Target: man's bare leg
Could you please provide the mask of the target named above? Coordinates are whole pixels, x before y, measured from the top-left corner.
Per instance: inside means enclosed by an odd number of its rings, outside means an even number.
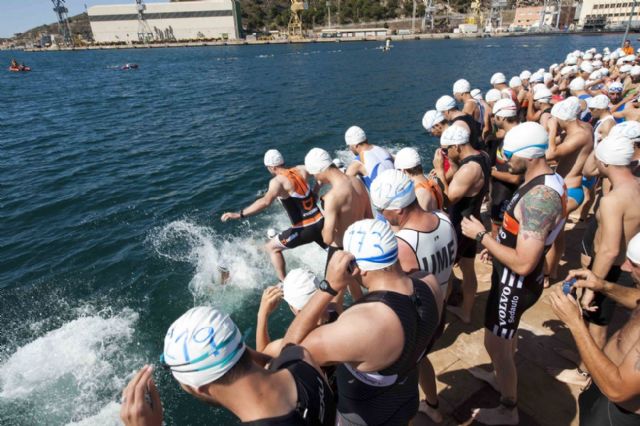
[[[488,330],[485,329],[485,337],[484,339],[485,347],[490,356],[494,368],[496,383],[501,395],[501,402],[499,406],[495,408],[479,408],[473,410],[473,418],[479,422],[489,425],[508,424],[519,424],[519,417],[517,407],[517,373],[514,356],[516,348],[517,342],[513,342],[517,339],[517,334],[511,339],[503,339],[496,336]]]
[[[271,240],[265,245],[265,249],[268,253],[270,257],[271,262],[275,270],[277,276],[280,281],[284,281],[286,274],[286,266],[283,254],[282,253],[283,248],[282,248],[277,240]]]
[[[474,258],[463,258],[465,257],[459,259],[459,265],[463,276],[462,285],[463,299],[461,307],[451,306],[447,306],[447,309],[453,314],[460,318],[463,323],[469,323],[471,318],[471,314],[474,304],[478,285],[475,273]]]
[[[419,411],[425,413],[434,423],[440,423],[443,421],[443,417],[439,409],[435,372],[433,366],[427,356],[419,364],[419,383],[421,388],[425,395],[426,402],[421,400],[420,404]]]

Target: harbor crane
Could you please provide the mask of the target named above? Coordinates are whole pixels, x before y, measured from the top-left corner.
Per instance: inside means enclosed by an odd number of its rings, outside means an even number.
[[[308,2],[305,0],[291,0],[291,13],[289,22],[288,27],[288,34],[289,38],[303,38],[302,29],[302,24],[301,15],[304,10],[308,9]]]
[[[153,34],[144,16],[144,11],[146,10],[146,6],[143,0],[136,0],[136,5],[138,24],[138,41],[145,43],[153,38]]]
[[[58,27],[60,35],[63,37],[63,41],[65,46],[69,47],[69,46],[73,47],[74,45],[72,35],[69,24],[68,17],[68,10],[65,4],[65,0],[52,0],[53,6],[54,6],[53,10],[56,14],[58,19]]]

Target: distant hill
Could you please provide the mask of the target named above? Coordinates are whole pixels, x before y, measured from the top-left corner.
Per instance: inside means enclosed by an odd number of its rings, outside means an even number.
[[[58,26],[58,22],[39,26],[26,31],[14,38],[15,43],[31,42],[37,40],[40,34],[59,34]],[[86,40],[92,40],[92,34],[89,22],[88,16],[86,13],[82,13],[68,18],[72,34],[76,35],[80,35]]]

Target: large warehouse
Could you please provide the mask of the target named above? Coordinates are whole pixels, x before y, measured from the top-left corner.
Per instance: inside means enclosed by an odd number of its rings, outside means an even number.
[[[238,0],[212,0],[188,1],[165,3],[151,3],[145,4],[139,8],[133,0],[130,4],[93,6],[88,9],[88,15],[95,42],[102,43],[117,43],[122,42],[129,43],[143,41],[181,41],[203,39],[238,39],[241,35],[240,10]]]

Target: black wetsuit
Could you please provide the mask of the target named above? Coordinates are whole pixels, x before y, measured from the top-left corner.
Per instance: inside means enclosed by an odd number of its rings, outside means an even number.
[[[450,121],[450,125],[457,121],[461,121],[465,122],[468,126],[470,130],[470,135],[469,142],[474,149],[482,150],[486,149],[481,138],[482,134],[482,128],[480,123],[474,119],[472,115],[466,114],[456,117]]]
[[[554,227],[545,238],[544,246],[545,250],[532,272],[525,276],[519,275],[500,262],[494,256],[491,286],[485,312],[485,327],[495,335],[507,339],[513,338],[518,328],[521,315],[537,301],[543,290],[543,267],[546,253],[559,233],[564,228],[565,220],[561,219]],[[555,190],[558,195],[557,201],[563,205],[562,211],[564,214],[566,203],[566,192],[563,179],[557,174],[539,175],[520,187],[513,196],[504,214],[504,221],[500,228],[496,239],[500,244],[513,249],[516,248],[520,224],[515,217],[515,209],[519,201],[530,191],[536,187],[543,185]]]
[[[501,180],[491,177],[490,184],[491,203],[490,216],[493,223],[500,225],[503,219],[504,213],[508,204],[519,185],[515,184],[511,184]],[[487,147],[492,166],[496,167],[496,171],[509,173],[509,168],[507,162],[501,160],[498,156],[498,152],[502,147],[503,143],[503,139],[492,136],[487,140]]]
[[[609,400],[600,390],[593,381],[588,388],[580,394],[578,399],[579,405],[579,426],[635,426],[640,425],[640,415],[624,409]]]
[[[244,425],[259,426],[311,425],[316,426],[335,426],[335,405],[333,393],[321,374],[317,370],[302,359],[303,355],[301,346],[289,345],[284,348],[279,356],[271,362],[269,370],[274,371],[285,369],[290,371],[295,381],[298,398],[297,407],[287,415],[240,423]]]
[[[384,303],[395,312],[401,322],[405,338],[401,355],[391,366],[374,373],[361,372],[345,364],[339,364],[336,374],[338,393],[338,410],[341,424],[370,425],[405,425],[417,414],[419,402],[417,364],[426,354],[428,346],[438,326],[439,318],[435,297],[426,284],[413,278],[414,295],[410,296],[388,291],[378,291],[369,293],[354,304],[378,302]]]
[[[472,215],[480,220],[480,211],[484,197],[488,190],[491,170],[490,161],[488,155],[481,151],[480,154],[469,156],[461,161],[460,168],[464,165],[471,162],[475,162],[479,164],[482,170],[484,183],[482,188],[476,195],[462,198],[457,202],[449,207],[449,214],[455,229],[458,243],[458,258],[474,258],[476,253],[476,244],[475,239],[468,238],[462,234],[461,228],[461,224],[463,217],[468,217]]]

